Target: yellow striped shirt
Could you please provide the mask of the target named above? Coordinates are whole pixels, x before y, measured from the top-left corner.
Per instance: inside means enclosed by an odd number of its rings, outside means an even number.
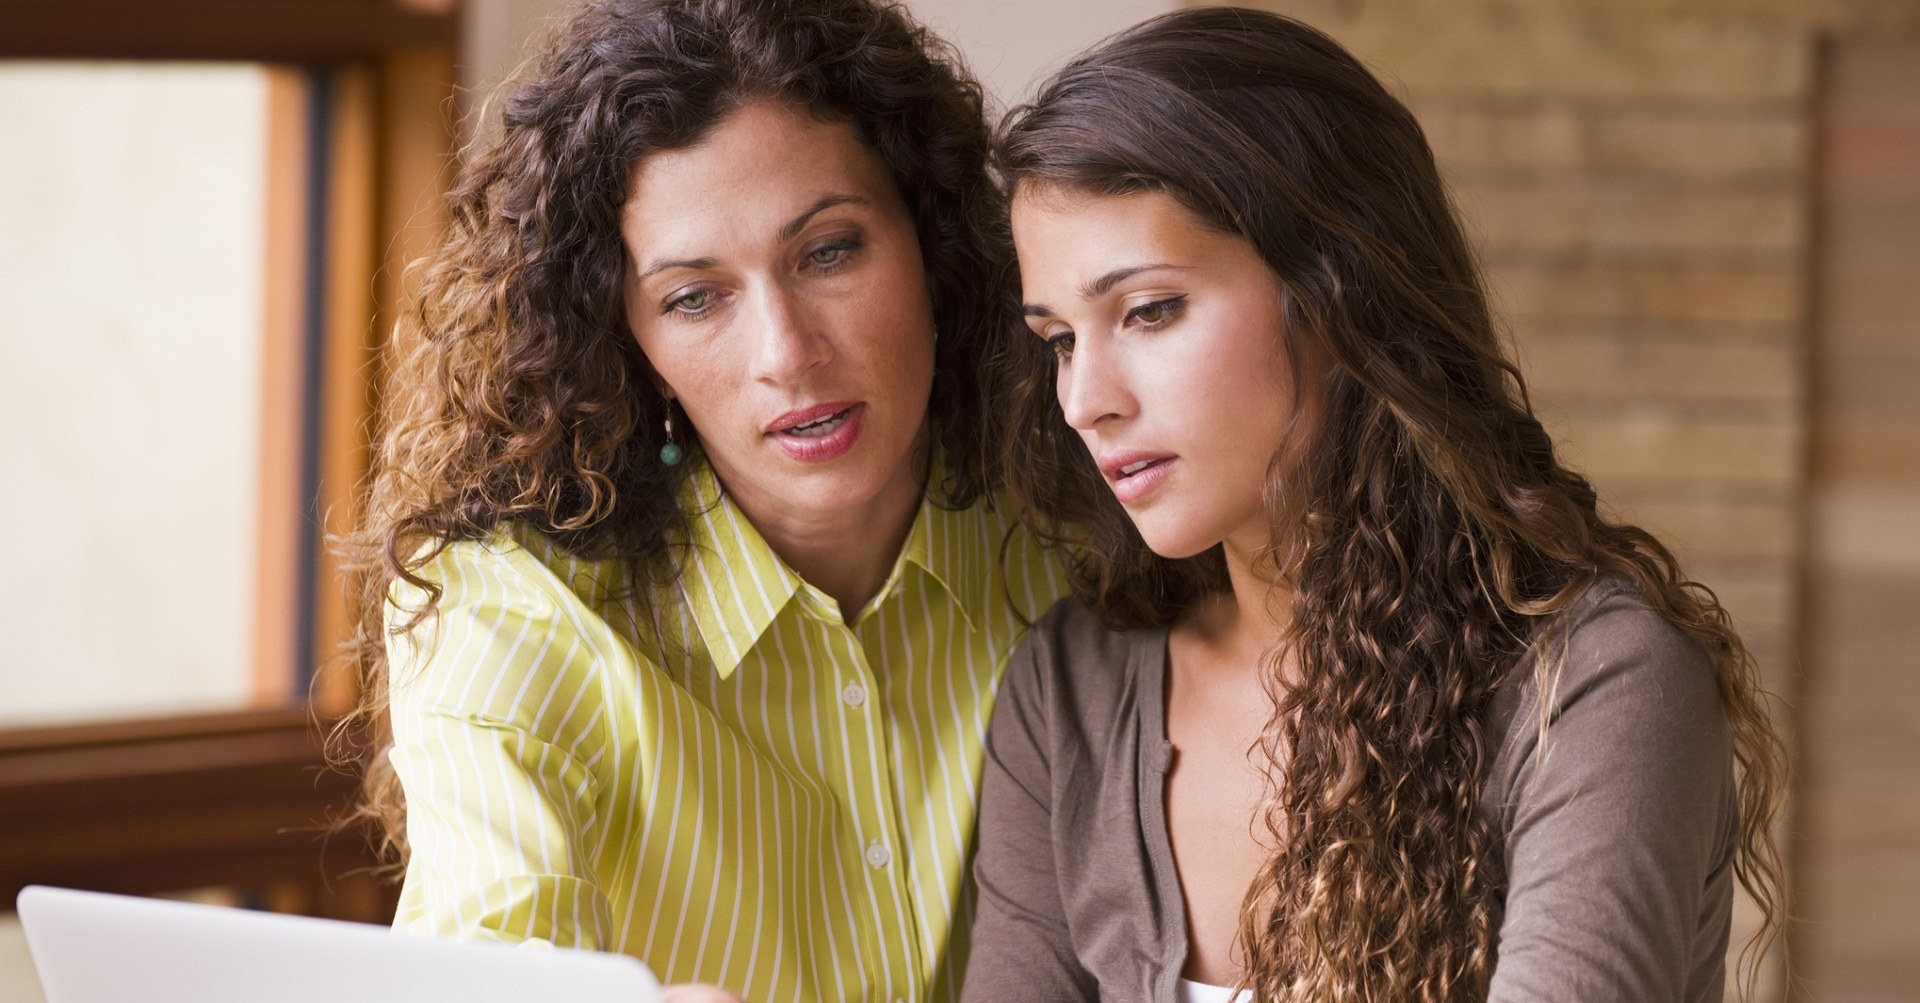
[[[715,982],[753,1001],[957,999],[971,909],[970,860],[984,734],[1001,671],[1027,619],[1065,592],[1065,579],[1029,539],[1016,533],[1003,568],[999,550],[1010,516],[981,507],[952,512],[924,499],[900,556],[878,595],[849,624],[834,601],[783,565],[702,464],[682,494],[693,546],[678,583],[634,591],[617,562],[579,561],[523,526],[448,547],[422,573],[445,587],[436,618],[391,644],[393,762],[406,791],[411,852],[395,923],[398,930],[619,951],[641,958],[666,982]],[[411,609],[425,596],[401,582],[394,595]]]

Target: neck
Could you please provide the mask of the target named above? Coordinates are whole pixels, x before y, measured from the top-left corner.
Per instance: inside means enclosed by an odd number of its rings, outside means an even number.
[[[844,619],[851,622],[881,588],[902,550],[925,491],[930,458],[930,432],[923,427],[907,457],[882,488],[866,503],[825,511],[782,505],[776,500],[734,496],[734,500],[775,554],[804,580],[836,600]]]
[[[1291,604],[1285,592],[1275,589],[1269,570],[1260,568],[1258,560],[1270,545],[1269,531],[1264,518],[1222,541],[1230,588],[1200,605],[1189,618],[1188,626],[1218,650],[1240,653],[1248,670],[1256,669],[1262,655],[1275,643],[1291,617]]]

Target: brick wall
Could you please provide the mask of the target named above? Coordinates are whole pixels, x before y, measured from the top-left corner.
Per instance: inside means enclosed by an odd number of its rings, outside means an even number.
[[[1800,912],[1809,920],[1795,958],[1817,999],[1860,1002],[1920,998],[1920,464],[1920,37],[1845,39],[1832,46],[1822,77],[1810,370],[1809,525],[1804,630],[1806,679],[1798,709],[1802,749],[1797,874]]]
[[[1503,318],[1541,409],[1573,463],[1590,474],[1619,513],[1650,526],[1678,547],[1694,575],[1721,590],[1770,670],[1783,670],[1792,647],[1805,416],[1802,353],[1808,313],[1810,98],[1814,49],[1801,27],[1607,4],[1274,1],[1267,4],[1335,34],[1405,98],[1424,124],[1486,264]]]

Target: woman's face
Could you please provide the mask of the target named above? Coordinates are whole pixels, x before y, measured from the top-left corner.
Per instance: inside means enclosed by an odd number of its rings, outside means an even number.
[[[1147,543],[1158,555],[1189,557],[1227,539],[1261,547],[1269,536],[1261,493],[1293,412],[1293,387],[1285,346],[1283,285],[1249,243],[1206,227],[1173,199],[1157,192],[1101,197],[1029,185],[1018,188],[1011,213],[1028,326],[1056,350],[1058,403]]]
[[[625,292],[629,324],[648,361],[691,420],[704,450],[729,492],[762,505],[823,515],[869,503],[890,483],[912,475],[912,451],[925,417],[932,382],[934,329],[914,225],[883,164],[848,124],[820,121],[795,106],[755,101],[732,113],[695,147],[652,155],[637,169],[620,224],[630,263]]]

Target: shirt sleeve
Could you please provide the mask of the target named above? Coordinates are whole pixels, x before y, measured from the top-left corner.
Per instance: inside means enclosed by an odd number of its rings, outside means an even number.
[[[966,1001],[1018,1000],[1048,1003],[1099,999],[1097,984],[1078,961],[1070,936],[1055,869],[1052,823],[1053,789],[1049,766],[1049,723],[1040,664],[1046,656],[1032,635],[1012,656],[986,740],[978,849],[974,867],[979,897],[962,997]]]
[[[1490,1003],[1682,1000],[1696,988],[1696,958],[1708,957],[1716,973],[1711,998],[1719,999],[1730,896],[1709,894],[1709,886],[1730,860],[1734,819],[1731,731],[1720,701],[1715,671],[1704,650],[1632,596],[1606,600],[1565,639],[1556,704],[1543,748],[1537,744],[1536,710],[1525,710],[1513,726],[1515,739],[1530,745],[1516,761],[1506,855],[1508,890],[1489,998]]]
[[[388,639],[393,745],[388,755],[404,789],[410,853],[394,925],[398,931],[467,938],[608,950],[609,903],[591,879],[588,842],[599,798],[592,765],[605,747],[603,702],[593,649],[583,640],[580,617],[593,615],[515,561],[531,559],[474,542],[447,547],[422,573],[445,588],[436,609],[412,634]],[[427,598],[420,590],[400,582],[394,596],[412,607]]]

